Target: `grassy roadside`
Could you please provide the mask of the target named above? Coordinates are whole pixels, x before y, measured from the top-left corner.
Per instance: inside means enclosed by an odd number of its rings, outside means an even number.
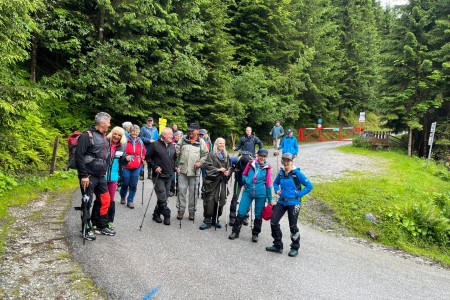
[[[1,253],[6,241],[5,239],[7,232],[11,229],[11,225],[14,221],[8,211],[9,208],[15,206],[23,206],[39,198],[40,194],[44,192],[67,192],[72,191],[78,186],[76,172],[72,171],[68,172],[56,172],[53,175],[46,177],[35,176],[23,179],[12,189],[5,192],[0,198],[0,253]]]
[[[315,184],[313,195],[316,199],[322,201],[334,211],[334,216],[354,234],[361,237],[368,237],[369,232],[378,242],[407,251],[411,253],[429,257],[450,267],[450,172],[443,167],[438,166],[432,163],[426,168],[426,160],[415,158],[411,158],[399,153],[390,151],[375,151],[351,146],[339,147],[339,151],[368,156],[374,158],[384,172],[353,172],[348,174],[342,179],[334,182]],[[368,212],[376,216],[376,223],[368,221],[365,216]]]

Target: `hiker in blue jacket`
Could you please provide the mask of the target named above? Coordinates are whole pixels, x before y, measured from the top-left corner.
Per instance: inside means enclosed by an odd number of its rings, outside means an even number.
[[[298,152],[298,142],[296,138],[293,134],[292,128],[288,130],[288,135],[283,138],[280,145],[277,149],[282,149],[282,154],[288,153],[292,154],[294,160],[297,156]]]
[[[158,129],[152,125],[154,121],[152,117],[148,117],[146,125],[143,126],[140,131],[140,137],[146,148],[146,152],[150,151],[149,150],[150,144],[158,140],[159,136]],[[147,178],[151,180],[151,166],[148,165],[148,174]],[[141,174],[140,175],[142,181],[144,176],[145,175],[143,175],[144,165],[142,168]]]
[[[301,198],[310,192],[313,188],[312,184],[306,176],[298,168],[293,165],[293,155],[290,153],[286,153],[282,155],[282,161],[284,169],[282,168],[274,181],[274,191],[279,197],[277,204],[273,206],[272,213],[273,213],[270,221],[271,225],[272,237],[274,238],[273,245],[265,249],[270,252],[282,253],[283,249],[282,234],[279,223],[280,220],[286,211],[288,212],[288,217],[291,236],[291,249],[288,255],[294,257],[298,254],[298,250],[300,246],[300,235],[297,223],[299,216],[301,202]],[[303,190],[300,186],[304,186]]]

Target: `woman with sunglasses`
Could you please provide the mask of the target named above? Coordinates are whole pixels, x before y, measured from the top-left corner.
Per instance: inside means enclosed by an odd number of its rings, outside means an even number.
[[[261,232],[262,218],[261,214],[264,207],[266,199],[270,204],[272,201],[272,192],[271,167],[267,162],[268,151],[265,149],[259,149],[257,153],[257,158],[254,160],[248,163],[242,175],[243,181],[245,183],[238,209],[238,216],[234,223],[231,235],[228,238],[232,240],[239,237],[240,230],[244,219],[254,199],[255,202],[255,217],[252,232],[252,241],[257,243],[259,233]]]

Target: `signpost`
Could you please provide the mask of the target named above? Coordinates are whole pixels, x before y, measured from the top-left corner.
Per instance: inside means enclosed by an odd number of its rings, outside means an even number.
[[[436,127],[436,122],[433,122],[431,126],[430,134],[428,143],[429,147],[430,145],[429,152],[427,160],[427,167],[429,162],[429,161],[431,157],[433,141],[434,141],[434,135]]]

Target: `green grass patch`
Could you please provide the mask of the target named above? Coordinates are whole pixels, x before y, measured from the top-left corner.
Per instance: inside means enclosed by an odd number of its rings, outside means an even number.
[[[9,208],[15,206],[23,206],[39,198],[40,194],[44,192],[62,192],[72,190],[78,186],[76,171],[72,170],[67,172],[63,171],[59,171],[54,174],[47,177],[34,176],[18,179],[13,179],[8,176],[8,182],[13,186],[2,189],[2,192],[0,204],[0,251],[1,253],[5,243],[6,235],[14,221],[14,220],[8,211]],[[15,185],[11,183],[15,181]]]
[[[349,146],[337,148],[348,153],[368,156],[374,159],[374,171],[354,172],[349,173],[343,178],[335,182],[319,183],[315,185],[313,192],[315,198],[327,204],[335,213],[336,218],[358,236],[367,237],[370,230],[375,233],[378,241],[384,244],[402,249],[411,253],[429,257],[450,266],[450,172],[443,167],[430,162],[428,166],[426,160],[415,157],[408,157],[401,153],[390,151],[373,151],[368,149]],[[367,221],[365,217],[366,213],[372,213],[379,221],[375,224]]]

